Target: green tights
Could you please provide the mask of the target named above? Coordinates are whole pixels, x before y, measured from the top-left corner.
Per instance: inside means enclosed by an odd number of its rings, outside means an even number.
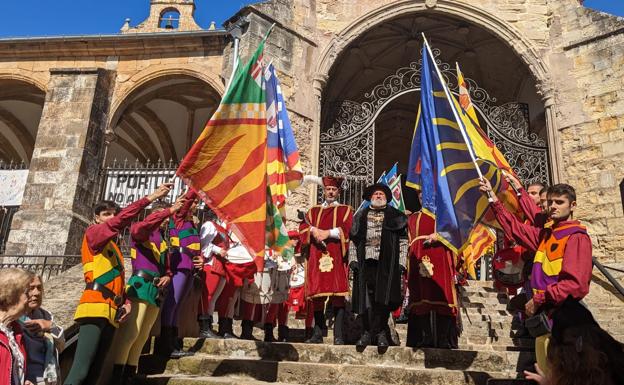
[[[95,384],[99,376],[101,368],[114,335],[116,329],[104,318],[86,318],[78,321],[80,325],[77,346],[72,366],[63,385]]]

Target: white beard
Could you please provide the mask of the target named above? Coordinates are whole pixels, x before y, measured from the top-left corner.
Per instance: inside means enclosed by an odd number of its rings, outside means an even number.
[[[379,199],[375,199],[371,200],[371,206],[374,208],[382,208],[386,206],[387,205],[387,201],[385,198],[381,198]]]

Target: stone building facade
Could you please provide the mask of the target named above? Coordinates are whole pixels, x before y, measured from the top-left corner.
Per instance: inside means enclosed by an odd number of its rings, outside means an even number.
[[[416,87],[395,92],[410,70],[416,75],[423,32],[436,49],[440,63],[460,64],[476,89],[488,92],[481,106],[486,119],[500,117],[504,106],[525,106],[522,115],[512,115],[526,118],[517,134],[518,143],[543,143],[549,182],[567,182],[577,187],[579,208],[576,215],[590,227],[595,255],[606,261],[623,262],[624,236],[623,189],[624,129],[624,19],[587,9],[577,0],[271,0],[244,7],[226,23],[226,28],[240,27],[240,60],[248,58],[272,23],[276,25],[267,44],[267,55],[278,68],[306,173],[343,172],[369,179],[396,159],[404,166],[417,106]],[[175,160],[182,157],[218,103],[231,70],[234,41],[226,30],[201,30],[191,18],[196,7],[191,0],[152,0],[150,18],[133,28],[127,21],[118,35],[0,40],[0,86],[0,136],[3,159],[18,157],[28,163],[30,170],[23,203],[13,222],[5,254],[66,254],[78,252],[82,231],[90,219],[89,206],[97,197],[92,184],[103,165],[115,157],[123,158]],[[292,206],[305,206],[316,198],[312,188],[296,193]],[[179,17],[172,25],[164,15],[171,12]],[[360,117],[368,123],[358,126]]]

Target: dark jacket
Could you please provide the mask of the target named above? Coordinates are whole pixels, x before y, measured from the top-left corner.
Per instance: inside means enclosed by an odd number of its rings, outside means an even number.
[[[405,231],[407,224],[407,218],[402,212],[388,205],[384,210],[384,218],[381,237],[380,254],[377,271],[375,296],[374,301],[381,304],[388,305],[391,309],[395,309],[402,304],[401,283],[401,270],[399,262],[400,244],[400,237]],[[354,218],[350,237],[356,247],[358,269],[354,276],[352,300],[353,312],[360,314],[366,312],[365,263],[365,248],[367,229],[367,218],[370,208],[359,211]]]

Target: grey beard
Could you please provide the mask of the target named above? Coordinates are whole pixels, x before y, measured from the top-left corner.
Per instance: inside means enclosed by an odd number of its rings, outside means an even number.
[[[376,209],[384,208],[387,204],[387,200],[385,199],[374,199],[376,200],[371,200],[371,206]]]

